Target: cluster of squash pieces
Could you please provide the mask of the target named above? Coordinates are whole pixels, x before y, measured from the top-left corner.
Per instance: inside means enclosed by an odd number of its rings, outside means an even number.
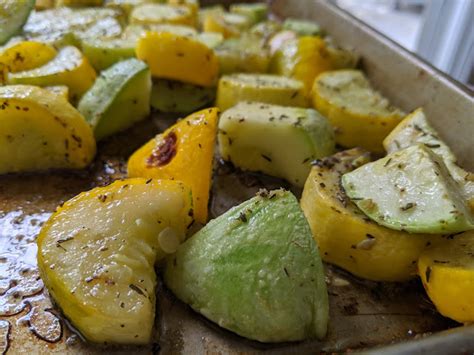
[[[122,60],[99,75],[83,51],[70,44],[59,49],[37,41],[21,41],[7,48],[0,56],[0,91],[0,147],[0,174],[62,168],[82,169],[90,164],[96,152],[96,141],[123,130],[149,115],[152,78],[180,82],[203,89],[214,88],[220,74],[232,74],[240,64],[226,58],[234,43],[247,41],[239,36],[239,11],[246,11],[245,7],[230,15],[219,10],[205,16],[202,26],[210,32],[220,33],[229,40],[219,53],[195,38],[168,32],[146,32],[133,46],[132,59]],[[152,325],[154,298],[143,302],[141,294],[149,294],[155,281],[153,267],[156,261],[176,252],[193,222],[205,225],[208,220],[208,204],[219,115],[218,108],[209,108],[190,115],[151,140],[132,155],[128,162],[129,179],[79,195],[57,211],[43,230],[38,242],[41,250],[39,261],[43,276],[51,292],[64,310],[77,308],[68,297],[61,297],[66,291],[49,267],[53,260],[41,257],[48,254],[48,249],[74,247],[72,240],[88,239],[80,230],[80,215],[75,212],[78,207],[87,206],[101,215],[104,203],[118,205],[128,199],[137,209],[127,222],[140,230],[146,243],[133,242],[126,252],[113,255],[126,265],[141,257],[148,266],[131,276],[116,270],[122,280],[131,278],[125,289],[131,301],[142,305],[140,316],[123,318],[125,330],[95,338],[95,328],[84,334],[92,341],[121,337],[123,342],[140,343],[148,341],[151,328],[142,329],[136,337],[127,330],[140,328],[140,324],[127,322],[134,319],[146,319],[143,324]],[[341,185],[341,176],[369,162],[368,152],[354,148],[323,159],[313,167],[305,185],[300,203],[324,261],[335,264],[362,278],[378,281],[405,281],[419,274],[429,295],[442,314],[462,322],[471,322],[474,318],[472,303],[473,285],[472,230],[459,235],[415,234],[388,228],[367,218],[355,200],[351,201]],[[329,48],[323,40],[313,33],[319,29],[310,28],[310,33],[304,33],[283,45],[279,41],[294,34],[284,31],[274,36],[269,45],[274,51],[271,61],[257,55],[241,59],[247,61],[245,71],[272,72],[301,82],[301,107],[308,107],[310,101],[336,128],[336,142],[346,147],[362,146],[375,153],[392,152],[401,148],[398,133],[404,137],[411,122],[422,114],[419,110],[400,123],[404,113],[389,106],[383,98],[376,95],[360,72],[352,70],[332,72],[353,65],[342,60],[338,50]],[[184,17],[177,13],[175,25],[195,26],[197,9],[193,1],[184,1],[188,7]],[[249,97],[259,92],[264,103],[278,103],[280,98],[272,86],[266,95],[260,87],[246,83]],[[467,177],[450,156],[443,156],[454,179],[463,180]],[[368,115],[361,103],[364,96],[377,98],[377,115]],[[136,26],[147,24],[146,11],[129,14]],[[143,206],[165,217],[158,221],[137,212]],[[243,207],[224,217],[233,220],[248,220]],[[347,97],[355,96],[354,103],[339,97],[339,84],[348,88]],[[218,96],[218,102],[233,102],[235,93]],[[83,317],[83,330],[95,323],[94,317]],[[181,264],[171,262],[169,269],[181,273]],[[468,196],[472,196],[472,182],[463,183]],[[75,234],[64,238],[64,225],[69,226]],[[251,11],[256,21],[261,21],[260,11]],[[231,82],[237,78],[226,76],[219,83]],[[413,144],[424,138],[411,137],[407,144]],[[86,284],[99,285],[99,280],[93,277]],[[115,243],[99,246],[104,253]],[[174,277],[168,275],[169,284],[173,286]],[[103,99],[102,92],[108,92],[109,100]],[[324,333],[319,322],[318,337]],[[93,304],[85,313],[98,308]],[[258,197],[251,203],[259,203],[263,199]],[[279,193],[276,200],[287,198]],[[174,285],[178,291],[183,285]]]

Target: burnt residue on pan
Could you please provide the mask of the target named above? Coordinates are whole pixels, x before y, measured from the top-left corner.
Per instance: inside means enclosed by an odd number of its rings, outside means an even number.
[[[362,281],[336,268],[327,265],[327,281],[330,298],[331,319],[327,338],[322,342],[315,341],[292,344],[266,345],[246,340],[222,329],[205,320],[179,301],[159,282],[157,293],[156,339],[148,347],[106,347],[87,344],[75,333],[53,305],[39,276],[36,261],[36,238],[43,224],[58,206],[78,193],[96,186],[103,186],[126,176],[126,161],[133,151],[174,122],[171,117],[147,120],[127,131],[99,144],[99,154],[89,170],[77,172],[55,172],[35,174],[0,176],[0,353],[8,351],[13,354],[18,352],[72,354],[129,353],[222,353],[233,352],[308,353],[319,351],[335,352],[350,348],[363,348],[391,342],[450,327],[454,324],[438,315],[417,282],[398,285]],[[262,188],[269,190],[280,187],[291,188],[286,182],[258,174],[243,172],[217,159],[210,203],[212,217],[220,215],[228,209],[252,196]],[[301,190],[291,189],[298,197]]]

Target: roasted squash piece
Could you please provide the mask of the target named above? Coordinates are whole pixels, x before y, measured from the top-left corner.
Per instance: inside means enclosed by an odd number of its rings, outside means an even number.
[[[210,188],[218,115],[218,111],[215,107],[194,113],[155,137],[134,153],[130,158],[128,164],[128,173],[130,177],[139,177],[180,180],[192,188],[193,195],[193,208],[196,221],[203,224],[207,223],[209,192]]]
[[[335,149],[334,136],[333,130],[328,121],[315,110],[296,107],[291,107],[244,101],[223,112],[219,124],[218,138],[220,155],[223,159],[231,162],[240,169],[257,172],[262,172],[271,176],[282,178],[299,187],[303,187],[311,168],[311,161],[333,154]]]
[[[382,141],[402,119],[404,114],[396,108],[390,105],[387,99],[373,89],[363,73],[358,70],[339,70],[323,73],[316,78],[312,91],[313,106],[331,121],[332,125],[336,128],[336,142],[344,147],[361,147],[370,151],[378,153],[383,153]]]
[[[236,37],[240,37],[241,33],[249,29],[252,24],[250,19],[246,16],[234,13],[210,13],[206,15],[204,20],[203,29],[204,32],[214,32],[221,33],[225,38]]]
[[[191,113],[208,106],[214,101],[216,94],[216,89],[212,87],[208,88],[180,82],[162,79],[154,80],[151,92],[150,103],[153,108],[162,112],[184,113],[187,114]]]
[[[306,92],[309,93],[312,87],[314,79],[320,73],[334,69],[333,62],[328,53],[325,42],[322,38],[315,36],[304,36],[298,38],[285,41],[278,50],[274,53],[270,63],[270,72],[281,75],[287,76],[304,82],[306,88]]]
[[[176,80],[207,87],[215,85],[218,73],[218,61],[212,50],[197,40],[170,33],[161,32],[159,33],[149,32],[139,39],[136,50],[136,54],[138,58],[144,61],[149,65],[151,72],[154,77]]]
[[[323,268],[317,246],[311,238],[311,231],[295,197],[290,191],[278,190],[269,192],[264,189],[255,197],[242,203],[213,220],[179,247],[177,253],[168,257],[165,278],[166,285],[182,300],[209,319],[242,336],[262,342],[278,342],[320,338],[325,337],[328,320],[328,299]]]
[[[435,153],[441,157],[445,163],[451,175],[461,187],[464,197],[468,200],[472,213],[474,213],[474,173],[466,171],[457,165],[455,155],[448,146],[441,138],[437,132],[430,124],[422,108],[419,108],[406,116],[384,140],[383,145],[388,154],[418,143],[423,143]]]
[[[69,87],[72,101],[76,101],[91,87],[95,80],[96,76],[96,72],[85,57],[76,47],[68,46],[61,49],[56,57],[44,65],[34,69],[15,73],[9,73],[7,80],[9,84],[24,84],[42,86],[64,85]]]
[[[15,172],[28,172],[53,168],[69,168],[78,169],[86,167],[94,157],[96,146],[92,131],[81,114],[62,97],[47,90],[33,86],[0,86],[0,174]]]
[[[347,195],[370,219],[388,228],[416,233],[449,234],[474,229],[474,216],[471,215],[468,203],[462,194],[461,188],[452,177],[442,159],[423,144],[417,144],[391,154],[374,162],[369,163],[351,172],[344,174],[341,181]]]
[[[194,19],[194,21],[193,25],[197,25],[197,20],[198,12],[200,8],[199,0],[167,0],[168,4],[174,6],[184,6],[188,8],[191,12]]]
[[[268,51],[263,45],[261,38],[254,35],[243,35],[242,37],[236,38],[232,38],[225,40],[214,49],[219,62],[219,70],[221,75],[236,73],[267,73],[270,59]]]
[[[268,4],[262,2],[257,3],[252,3],[248,4],[246,3],[241,3],[231,4],[229,10],[232,13],[239,14],[244,16],[248,18],[251,24],[254,25],[265,20],[267,18],[269,10]]]
[[[189,215],[191,204],[191,191],[180,182],[162,180],[128,179],[82,193],[67,202],[55,212],[43,227],[38,238],[38,263],[42,279],[55,301],[75,327],[88,341],[105,343],[146,344],[151,340],[155,313],[155,291],[156,283],[155,262],[170,253],[174,253],[185,237],[186,230],[192,219]]]
[[[66,7],[59,7],[42,11],[32,12],[23,28],[23,33],[26,38],[43,42],[47,40],[49,43],[53,37],[57,40],[66,34],[73,35],[82,40],[88,38],[98,38],[115,37],[120,35],[122,31],[121,25],[123,18],[123,13],[118,9],[94,7],[90,8],[73,9]]]
[[[151,3],[137,6],[131,11],[130,18],[130,23],[135,24],[170,24],[194,26],[195,24],[196,18],[191,9],[186,6],[174,6],[163,4],[157,4]]]
[[[357,276],[370,280],[381,281],[404,281],[416,276],[416,264],[419,256],[426,246],[440,240],[439,236],[422,234],[410,234],[406,232],[392,230],[371,221],[349,200],[341,186],[340,181],[342,175],[368,162],[369,158],[368,152],[361,149],[352,149],[318,161],[313,167],[304,187],[301,200],[301,206],[311,227],[313,235],[319,246],[323,260],[343,268]]]
[[[42,66],[54,58],[58,54],[54,47],[43,43],[32,41],[22,41],[9,46],[0,53],[0,63],[6,64],[8,71],[13,73],[21,71],[33,69]]]
[[[221,77],[218,84],[216,105],[223,111],[228,109],[234,106],[241,101],[255,101],[264,103],[277,104],[283,106],[308,107],[308,101],[305,92],[304,84],[300,81],[285,77],[276,75],[239,73],[239,74],[226,75]]]
[[[0,45],[2,45],[8,41],[11,37],[15,35],[20,31],[24,24],[27,20],[30,13],[33,9],[35,4],[35,0],[24,0],[18,1],[4,1],[0,2]]]
[[[441,314],[462,323],[470,323],[474,322],[474,304],[473,300],[474,290],[474,231],[469,231],[461,234],[449,235],[445,236],[446,240],[439,244],[427,249],[420,257],[418,264],[419,273],[426,291],[431,300]]]
[[[150,110],[150,102],[151,78],[149,69],[145,63],[134,58],[132,58],[117,63],[102,72],[89,91],[83,96],[78,105],[78,110],[82,113],[89,124],[93,127],[95,136],[98,141],[104,138],[131,127],[135,123],[148,117]]]

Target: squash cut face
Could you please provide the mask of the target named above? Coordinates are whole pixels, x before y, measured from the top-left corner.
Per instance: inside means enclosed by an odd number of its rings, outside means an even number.
[[[154,268],[155,262],[175,250],[184,239],[187,226],[190,222],[191,194],[189,189],[180,182],[138,179],[128,179],[82,193],[64,204],[46,223],[38,238],[38,261],[42,278],[50,293],[64,313],[87,340],[94,342],[137,344],[147,343],[151,339],[155,310],[155,296],[156,276]]]

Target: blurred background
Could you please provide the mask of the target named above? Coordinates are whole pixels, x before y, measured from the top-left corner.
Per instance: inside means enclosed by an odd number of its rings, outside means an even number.
[[[346,10],[369,25],[427,61],[456,80],[468,86],[471,90],[474,89],[474,0],[332,0],[340,7]]]

